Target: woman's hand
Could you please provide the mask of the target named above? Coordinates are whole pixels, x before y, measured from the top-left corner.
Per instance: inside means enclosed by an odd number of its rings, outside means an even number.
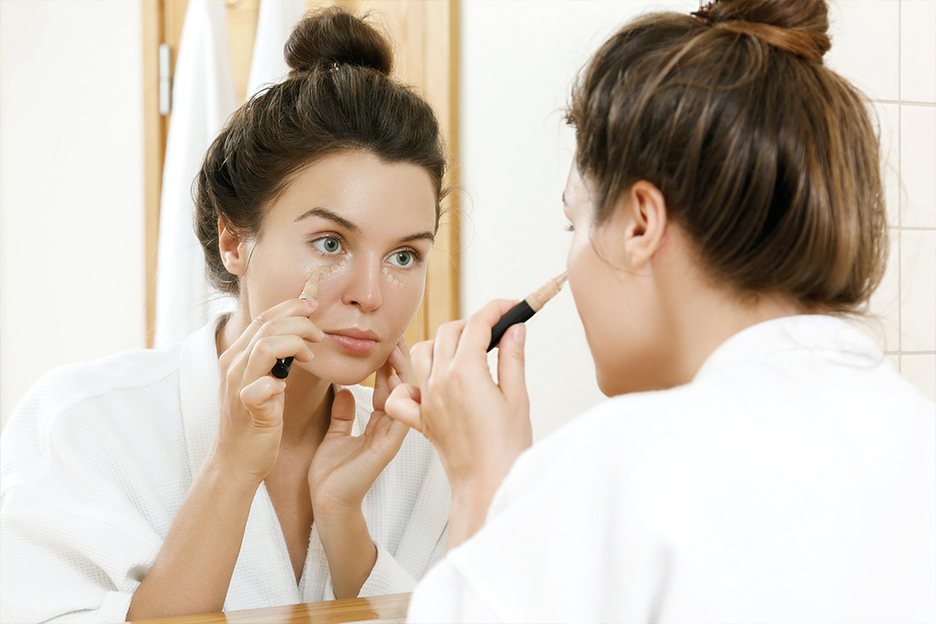
[[[355,414],[355,402],[350,390],[344,389],[334,397],[330,426],[312,461],[309,472],[309,482],[315,521],[330,567],[333,588],[337,598],[356,597],[377,560],[377,550],[370,537],[361,508],[363,498],[381,472],[398,452],[409,429],[406,425],[389,418],[384,411],[384,404],[392,388],[402,382],[393,369],[404,379],[412,379],[408,350],[402,338],[386,362],[376,373],[372,414],[364,432],[356,437],[351,435]]]
[[[219,463],[229,475],[243,478],[257,485],[270,473],[277,459],[282,434],[285,381],[274,378],[270,372],[278,358],[292,357],[301,362],[310,362],[314,356],[308,344],[321,341],[324,335],[309,318],[318,305],[315,300],[287,300],[260,314],[220,357],[221,381],[219,399],[220,417],[218,438],[212,460]]]
[[[364,496],[380,473],[398,452],[409,427],[388,417],[383,408],[392,388],[401,383],[400,378],[393,373],[394,369],[405,379],[412,379],[408,348],[402,338],[385,363],[376,373],[373,400],[373,411],[364,432],[356,437],[351,435],[355,414],[354,398],[349,390],[343,390],[334,397],[330,426],[312,461],[309,474],[309,480],[315,518],[338,516],[359,512]]]
[[[517,325],[509,329],[499,343],[497,383],[491,377],[486,350],[491,338],[491,328],[516,302],[497,300],[488,304],[466,321],[455,321],[440,327],[434,340],[416,344],[413,349],[412,360],[418,387],[405,382],[395,388],[386,402],[386,411],[392,417],[420,431],[436,448],[452,486],[453,502],[449,526],[449,549],[470,537],[482,525],[494,494],[516,459],[532,442],[528,397],[525,386],[524,351],[525,326]]]

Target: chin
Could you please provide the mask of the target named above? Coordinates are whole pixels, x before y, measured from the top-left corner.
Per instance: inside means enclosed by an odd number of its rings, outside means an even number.
[[[320,352],[311,362],[304,366],[305,370],[320,379],[342,386],[352,386],[362,382],[383,365],[389,354],[383,354],[376,352],[370,354],[366,357],[357,357],[334,353]]]

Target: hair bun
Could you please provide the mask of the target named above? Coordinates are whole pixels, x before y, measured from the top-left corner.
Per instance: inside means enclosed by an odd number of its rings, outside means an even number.
[[[392,66],[392,50],[387,39],[372,25],[338,7],[331,7],[306,16],[296,25],[284,49],[286,62],[294,72],[307,72],[319,67],[346,64],[369,68],[386,75],[390,74]]]
[[[828,8],[825,0],[717,0],[708,7],[706,16],[712,25],[729,30],[758,36],[769,44],[810,59],[820,60],[831,47],[831,41],[827,33],[829,27]]]

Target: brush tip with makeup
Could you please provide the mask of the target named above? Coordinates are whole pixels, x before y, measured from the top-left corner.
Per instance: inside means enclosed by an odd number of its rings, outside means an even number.
[[[527,321],[561,290],[567,280],[567,271],[548,281],[507,312],[501,318],[493,327],[491,341],[487,349],[488,353],[497,346],[507,329],[513,325]]]

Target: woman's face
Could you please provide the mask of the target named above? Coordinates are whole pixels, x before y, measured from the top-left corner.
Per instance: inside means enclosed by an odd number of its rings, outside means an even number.
[[[647,276],[648,266],[635,267],[630,263],[624,246],[630,219],[627,206],[619,206],[611,217],[599,226],[594,223],[595,210],[591,189],[573,164],[563,197],[566,215],[574,229],[574,237],[568,256],[568,280],[595,364],[598,386],[607,397],[642,390],[656,389],[663,385],[671,351],[664,324],[666,314],[659,306],[652,279]]]
[[[311,347],[316,357],[310,364],[293,363],[320,378],[347,386],[361,381],[383,364],[415,315],[424,292],[428,255],[432,247],[436,218],[436,197],[429,174],[421,167],[407,163],[386,163],[368,152],[350,151],[329,155],[300,171],[270,208],[258,237],[247,245],[248,263],[241,281],[241,302],[251,318],[287,299],[299,297],[311,275],[318,275],[318,306],[310,318],[327,338]]]

